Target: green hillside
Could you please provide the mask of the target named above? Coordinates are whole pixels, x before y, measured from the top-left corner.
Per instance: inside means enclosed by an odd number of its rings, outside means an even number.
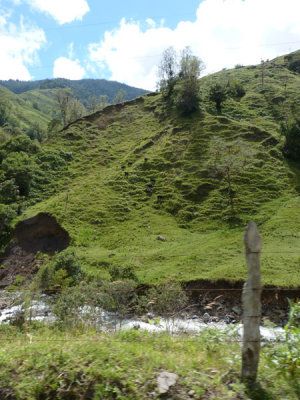
[[[0,84],[16,94],[20,94],[35,90],[42,91],[49,89],[64,88],[70,88],[76,98],[78,98],[86,107],[88,104],[89,96],[94,96],[107,95],[109,103],[112,103],[117,94],[121,90],[125,90],[126,94],[125,99],[130,100],[146,93],[147,91],[114,81],[108,81],[104,79],[93,79],[71,80],[60,78],[55,79],[48,79],[33,81],[24,81],[14,80],[0,81]]]
[[[16,128],[16,133],[18,133],[18,129],[22,130],[30,128],[34,124],[38,124],[42,126],[42,127],[46,127],[49,122],[51,118],[50,114],[41,109],[45,109],[44,104],[50,102],[48,110],[52,107],[55,103],[53,99],[47,100],[42,96],[36,93],[33,98],[19,96],[13,93],[9,90],[2,86],[0,86],[0,104],[4,102],[8,103],[8,123],[11,127],[12,130]]]
[[[103,108],[102,104],[118,102],[124,99],[130,100],[145,93],[147,91],[122,84],[105,80],[89,79],[74,81],[63,79],[48,79],[39,81],[20,81],[16,80],[0,81],[0,141],[2,142],[12,136],[24,133],[32,139],[44,140],[47,136],[51,135],[54,130],[60,129],[63,125],[62,113],[57,100],[57,90],[69,90],[70,101],[68,103],[67,120],[74,120],[83,115],[87,114],[93,110]]]
[[[109,106],[70,125],[43,144],[42,151],[48,154],[63,151],[64,163],[58,168],[48,184],[33,185],[34,191],[29,191],[20,216],[14,222],[45,212],[55,216],[59,222],[69,233],[87,276],[107,277],[110,266],[131,266],[142,283],[156,283],[170,278],[186,282],[199,279],[238,281],[246,277],[243,244],[243,233],[249,220],[254,219],[258,225],[263,238],[262,277],[264,283],[281,286],[300,286],[300,265],[299,162],[284,156],[285,140],[280,127],[300,115],[300,74],[290,66],[296,62],[300,52],[296,52],[289,57],[282,57],[258,66],[239,67],[202,78],[201,83],[202,100],[201,109],[189,116],[183,116],[160,94],[149,94],[125,103]],[[209,89],[216,81],[232,91],[222,105],[222,114],[218,113],[214,104],[208,97]],[[241,96],[233,91],[238,87],[245,91]]]

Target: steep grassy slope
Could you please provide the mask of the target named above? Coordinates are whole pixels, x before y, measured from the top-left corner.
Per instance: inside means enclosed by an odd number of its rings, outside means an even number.
[[[44,96],[37,94],[32,98],[19,96],[13,93],[9,90],[2,86],[0,86],[0,99],[8,102],[11,107],[9,112],[11,117],[10,125],[13,127],[16,127],[21,130],[30,128],[34,124],[40,125],[41,127],[45,128],[51,119],[51,114],[47,112],[52,105],[54,105],[54,100],[50,100],[51,105],[45,105],[50,101]],[[36,104],[36,107],[33,105]]]
[[[53,214],[69,233],[88,275],[106,277],[110,265],[132,265],[142,282],[153,283],[172,278],[184,281],[200,279],[237,281],[246,277],[242,240],[245,227],[251,218],[258,223],[263,238],[262,275],[265,284],[300,286],[299,260],[300,254],[300,225],[298,185],[299,172],[297,164],[290,166],[281,153],[282,139],[278,124],[291,116],[299,106],[300,80],[299,74],[288,69],[284,57],[265,64],[264,88],[261,87],[261,66],[240,68],[222,72],[202,79],[203,100],[202,111],[184,118],[164,100],[161,94],[150,95],[122,104],[111,106],[71,124],[45,144],[46,149],[61,149],[74,154],[64,177],[58,182],[56,195],[49,194],[48,199],[29,208],[20,218],[24,219],[43,211]],[[211,82],[220,79],[225,83],[232,79],[238,79],[245,86],[246,94],[241,99],[228,98],[223,107],[223,115],[217,115],[213,104],[207,100],[206,93]],[[216,163],[220,162],[228,150],[227,144],[238,142],[242,144],[234,154],[240,159],[232,173],[230,193],[225,177],[215,172]],[[223,153],[216,153],[216,143],[223,143]],[[48,195],[46,186],[43,195]]]

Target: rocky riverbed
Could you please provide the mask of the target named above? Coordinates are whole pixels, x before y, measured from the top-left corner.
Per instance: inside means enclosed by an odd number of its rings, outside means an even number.
[[[83,322],[92,323],[102,330],[135,329],[146,330],[153,333],[167,331],[174,334],[179,333],[194,334],[208,328],[220,331],[227,331],[237,335],[242,335],[241,313],[242,311],[239,306],[235,306],[229,309],[225,301],[219,298],[214,301],[213,305],[211,301],[206,300],[201,304],[197,306],[195,305],[190,312],[183,312],[179,315],[171,318],[165,318],[149,313],[142,316],[126,316],[121,317],[118,314],[97,309],[92,310],[88,307],[83,307],[79,314]],[[44,294],[38,296],[32,300],[23,300],[22,296],[18,293],[10,293],[3,291],[0,294],[0,323],[11,323],[15,324],[25,319],[33,321],[43,321],[47,323],[53,323],[56,318],[52,312],[50,303],[51,297]],[[262,318],[261,334],[263,339],[268,340],[276,340],[281,338],[284,332],[281,326],[283,322],[277,325],[278,326],[269,324],[269,320],[266,316]],[[283,316],[283,321],[287,320],[285,312],[280,310]],[[274,316],[281,315],[275,311]]]

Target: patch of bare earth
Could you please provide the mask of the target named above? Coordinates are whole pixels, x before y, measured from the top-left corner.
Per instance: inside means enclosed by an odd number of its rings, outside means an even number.
[[[27,276],[37,272],[39,261],[37,257],[38,252],[49,254],[53,254],[61,251],[68,247],[70,242],[70,237],[67,231],[61,227],[54,217],[46,213],[41,213],[36,216],[18,223],[15,229],[14,238],[6,250],[0,264],[0,289],[13,284],[16,276]]]

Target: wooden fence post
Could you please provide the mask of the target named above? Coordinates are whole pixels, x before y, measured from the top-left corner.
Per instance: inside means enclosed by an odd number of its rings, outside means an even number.
[[[244,382],[250,385],[254,383],[256,379],[259,360],[260,344],[260,331],[261,309],[261,292],[260,269],[260,262],[261,240],[258,229],[255,223],[251,221],[248,226],[245,233],[244,240],[248,273],[248,277],[246,282],[244,285],[242,294],[243,314],[243,336],[241,377]]]

